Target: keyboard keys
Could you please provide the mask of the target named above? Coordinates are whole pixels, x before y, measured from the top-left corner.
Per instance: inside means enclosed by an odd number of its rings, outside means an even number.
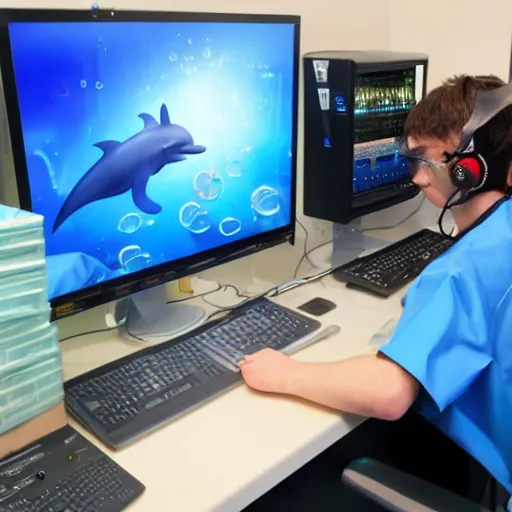
[[[21,469],[22,475],[3,478],[0,487],[0,511],[19,512],[100,512],[119,512],[123,510],[144,491],[144,486],[118,465],[70,427],[65,427],[37,441],[37,453],[42,455],[37,461],[33,460],[33,448],[26,449],[27,455],[16,455],[2,461],[2,466],[11,469]]]
[[[257,299],[236,310],[224,320],[210,326],[206,326],[179,338],[137,353],[119,363],[113,362],[65,384],[66,400],[69,410],[111,447],[116,447],[160,424],[173,419],[193,407],[242,381],[236,364],[242,357],[267,347],[280,350],[308,335],[320,327],[320,323],[305,316],[289,310],[266,299]]]
[[[416,278],[426,266],[449,248],[454,243],[438,233],[425,229],[405,239],[363,258],[359,258],[335,270],[334,277],[358,287],[387,297],[396,291],[405,284]]]

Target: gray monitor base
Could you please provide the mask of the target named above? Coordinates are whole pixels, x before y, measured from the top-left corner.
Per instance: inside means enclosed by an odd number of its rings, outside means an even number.
[[[333,246],[331,260],[332,269],[335,269],[363,255],[383,248],[390,244],[391,242],[380,240],[364,234],[361,227],[362,223],[360,217],[345,225],[336,223],[333,223]]]
[[[169,303],[166,295],[165,284],[137,293],[128,298],[124,304],[126,319],[124,325],[121,329],[123,336],[131,340],[135,339],[154,342],[165,341],[185,333],[201,324],[206,319],[206,312],[201,307],[181,302]]]

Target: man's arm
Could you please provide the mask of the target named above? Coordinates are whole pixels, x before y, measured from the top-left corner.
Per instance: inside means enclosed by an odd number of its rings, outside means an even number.
[[[266,349],[246,358],[240,365],[245,382],[251,387],[260,391],[293,395],[339,410],[364,416],[388,420],[397,420],[408,410],[416,398],[420,385],[413,377],[398,365],[381,354],[361,356],[334,363],[305,363],[296,361],[277,351]]]

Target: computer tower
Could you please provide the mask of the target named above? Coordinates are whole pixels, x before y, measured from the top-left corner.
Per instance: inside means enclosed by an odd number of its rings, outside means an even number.
[[[425,94],[428,62],[428,55],[379,51],[326,51],[304,54],[305,108],[304,115],[304,215],[345,224],[363,215],[389,207],[411,198],[420,192],[412,182],[407,169],[407,163],[399,153],[404,124],[409,112]]]

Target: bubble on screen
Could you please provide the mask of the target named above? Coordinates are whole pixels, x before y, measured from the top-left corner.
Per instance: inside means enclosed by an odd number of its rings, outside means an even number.
[[[86,88],[87,86],[87,81],[84,79],[83,78],[80,82],[80,87],[82,88]]]
[[[97,81],[95,85],[96,89],[98,90],[102,90],[104,88],[104,84],[100,81]]]
[[[280,211],[280,197],[278,192],[273,188],[269,186],[263,185],[254,190],[251,196],[251,203],[253,210],[259,214],[259,215],[267,217],[275,215]]]
[[[242,173],[243,165],[241,161],[236,159],[235,160],[231,160],[228,164],[226,168],[226,172],[229,176],[234,177],[238,177],[242,176]]]
[[[150,226],[154,225],[155,221],[154,219],[150,219],[145,223],[149,226]]]
[[[179,219],[182,226],[191,232],[197,234],[202,234],[211,228],[212,223],[207,211],[202,209],[197,203],[191,201],[182,206],[179,213]]]
[[[139,246],[135,245],[130,245],[125,247],[119,252],[118,259],[120,264],[124,267],[126,262],[133,257],[138,255],[142,253],[141,249]]]
[[[194,202],[187,202],[180,210],[179,215],[180,223],[185,227],[189,227],[192,222],[195,216],[200,210],[200,205]]]
[[[176,53],[173,52],[169,54],[169,58],[168,56],[170,62],[176,62],[178,59],[178,57]]]
[[[210,217],[206,211],[200,211],[195,217],[192,223],[188,226],[188,230],[196,234],[200,234],[205,232],[211,228],[212,223]]]
[[[208,171],[201,171],[197,173],[194,179],[193,186],[195,192],[198,197],[205,200],[214,200],[220,197],[224,188],[224,183],[221,177],[216,174],[214,170]]]
[[[151,257],[149,253],[144,253],[139,246],[135,245],[130,245],[125,247],[120,251],[118,256],[119,262],[125,271],[129,272],[129,273],[138,271],[148,267],[151,263]]]
[[[205,47],[203,51],[203,55],[205,59],[209,59],[211,56],[211,50],[207,47]]]
[[[139,215],[135,213],[130,213],[122,217],[118,224],[118,231],[129,234],[135,233],[142,225],[142,221]]]
[[[54,191],[58,191],[58,187],[55,169],[50,159],[45,152],[39,149],[35,149],[33,154],[38,157],[42,160],[45,166],[48,173],[49,179],[50,177],[51,186]]]
[[[107,48],[104,43],[102,38],[101,35],[98,39],[96,46],[97,46],[98,51],[105,52],[107,52]]]
[[[234,177],[241,177],[243,173],[245,165],[244,163],[249,153],[252,151],[252,147],[240,147],[236,148],[232,154],[226,167],[226,172],[229,176]],[[234,100],[238,97],[235,94]]]
[[[223,236],[233,236],[241,230],[241,222],[237,219],[232,217],[228,217],[221,221],[219,228],[219,230]]]

